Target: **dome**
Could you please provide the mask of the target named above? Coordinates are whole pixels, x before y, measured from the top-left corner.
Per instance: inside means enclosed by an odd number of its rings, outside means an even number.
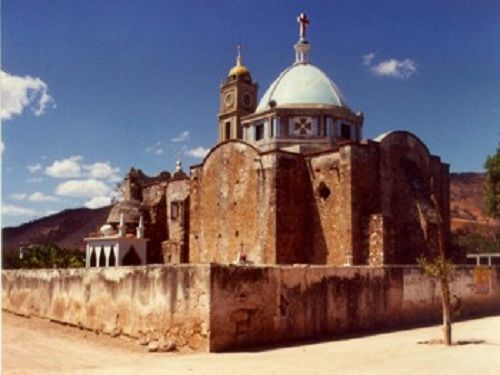
[[[343,107],[347,106],[339,90],[333,82],[318,68],[308,63],[296,63],[282,72],[278,78],[271,84],[260,101],[256,111],[262,111],[269,107],[269,102],[274,101],[276,106],[297,105],[303,105],[316,104]]]
[[[120,220],[120,216],[123,212],[124,216],[125,223],[134,224],[138,223],[140,219],[140,216],[145,215],[146,211],[142,206],[141,202],[135,199],[125,200],[115,205],[110,211],[107,221],[108,224],[118,224]]]
[[[245,75],[249,74],[249,71],[245,66],[241,65],[237,65],[230,69],[228,76],[236,76]]]
[[[109,224],[103,224],[105,225],[101,226],[100,231],[104,236],[109,236],[111,235],[115,232],[113,227]]]
[[[236,65],[232,68],[230,69],[228,73],[228,77],[248,75],[250,75],[250,72],[247,67],[243,65],[242,57],[241,52],[241,46],[239,45],[237,46],[237,50]]]

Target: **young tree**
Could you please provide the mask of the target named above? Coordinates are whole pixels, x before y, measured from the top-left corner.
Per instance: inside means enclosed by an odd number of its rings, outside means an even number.
[[[457,304],[454,309],[452,305],[450,286],[450,282],[455,270],[455,266],[448,258],[446,254],[445,243],[445,239],[441,207],[436,197],[436,186],[431,186],[431,199],[435,208],[436,213],[438,236],[438,255],[431,260],[429,260],[422,256],[417,261],[427,275],[439,280],[442,297],[443,336],[443,343],[446,345],[452,345],[452,316],[453,312],[459,304],[459,300],[457,296]]]
[[[485,207],[487,215],[493,218],[500,218],[500,145],[496,148],[496,153],[488,156],[484,164],[484,168],[486,169],[485,202]]]

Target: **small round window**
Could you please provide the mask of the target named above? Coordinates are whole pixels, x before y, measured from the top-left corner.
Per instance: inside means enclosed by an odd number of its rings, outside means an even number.
[[[317,192],[318,196],[324,200],[328,199],[331,193],[331,191],[329,187],[322,181],[319,185],[317,189]]]

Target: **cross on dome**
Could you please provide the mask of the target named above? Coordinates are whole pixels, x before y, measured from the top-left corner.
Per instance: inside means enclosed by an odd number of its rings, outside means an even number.
[[[307,40],[305,39],[306,33],[307,28],[310,22],[305,13],[301,13],[297,18],[297,22],[299,23],[300,27],[299,32],[300,30],[300,38],[298,42],[294,46],[296,56],[295,61],[296,64],[304,64],[309,62],[309,57],[308,55],[311,47]]]
[[[305,13],[301,13],[297,19],[297,21],[300,25],[299,27],[300,39],[305,39],[306,35],[306,31],[308,26],[310,22]]]

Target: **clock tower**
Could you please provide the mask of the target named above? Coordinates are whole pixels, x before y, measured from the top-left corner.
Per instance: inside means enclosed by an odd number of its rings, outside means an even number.
[[[255,112],[257,104],[257,90],[258,86],[256,82],[253,83],[249,70],[243,65],[240,46],[238,46],[236,65],[229,71],[228,76],[220,88],[220,109],[218,117],[219,119],[219,136],[218,141],[221,142],[232,139],[242,139],[242,134],[241,117]]]

